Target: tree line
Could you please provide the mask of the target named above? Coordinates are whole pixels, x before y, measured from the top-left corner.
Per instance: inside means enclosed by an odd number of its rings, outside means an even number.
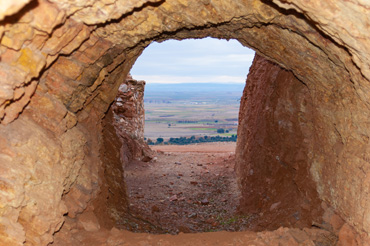
[[[156,141],[150,140],[152,139],[147,139],[147,144],[150,145],[158,145],[162,144],[167,145],[173,144],[174,145],[184,145],[197,143],[214,142],[236,142],[237,138],[236,134],[233,135],[224,137],[220,136],[214,136],[194,137],[196,136],[187,137],[171,138],[165,142],[163,138],[157,138]]]

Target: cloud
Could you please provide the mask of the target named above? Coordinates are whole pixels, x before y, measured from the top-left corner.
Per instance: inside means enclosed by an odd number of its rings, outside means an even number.
[[[138,59],[131,71],[133,77],[139,79],[144,77],[163,83],[171,83],[171,81],[196,82],[206,81],[209,82],[221,82],[238,81],[238,83],[244,83],[245,79],[253,60],[255,52],[241,45],[238,41],[234,40],[229,41],[210,38],[196,40],[192,39],[180,41],[171,40],[160,43],[153,43],[145,49],[143,53]]]
[[[181,76],[159,75],[135,75],[135,79],[140,80],[144,80],[148,83],[245,83],[246,77],[238,76]]]
[[[253,62],[254,54],[231,54],[229,55],[208,55],[196,57],[190,57],[184,58],[179,61],[179,63],[183,65],[198,66],[218,66],[222,65],[231,66],[241,66],[240,62],[241,63],[249,63]]]

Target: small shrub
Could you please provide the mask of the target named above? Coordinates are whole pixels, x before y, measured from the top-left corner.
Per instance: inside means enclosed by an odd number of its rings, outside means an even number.
[[[225,130],[223,128],[219,128],[218,130],[217,128],[217,133],[221,133],[219,134],[225,133]]]

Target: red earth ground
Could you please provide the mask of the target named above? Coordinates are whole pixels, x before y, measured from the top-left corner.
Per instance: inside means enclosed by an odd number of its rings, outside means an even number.
[[[130,203],[130,217],[122,221],[123,228],[138,232],[165,233],[175,234],[179,232],[204,232],[224,230],[231,231],[247,230],[250,223],[256,215],[250,214],[238,214],[237,210],[240,193],[237,186],[234,168],[235,161],[234,157],[235,143],[210,143],[203,144],[180,146],[173,145],[155,146],[151,148],[157,152],[157,156],[153,162],[132,161],[125,169],[125,178],[127,185]]]

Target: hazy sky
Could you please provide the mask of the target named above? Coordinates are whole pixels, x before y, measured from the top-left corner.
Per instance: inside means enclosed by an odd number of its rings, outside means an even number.
[[[203,39],[189,39],[181,41],[174,40],[170,40],[160,43],[154,42],[145,49],[142,55],[138,58],[131,71],[133,78],[139,80],[144,80],[148,83],[195,83],[216,82],[223,83],[227,82],[238,83],[245,83],[246,77],[254,57],[254,51],[242,46],[238,41],[234,40],[227,41],[209,38]]]

